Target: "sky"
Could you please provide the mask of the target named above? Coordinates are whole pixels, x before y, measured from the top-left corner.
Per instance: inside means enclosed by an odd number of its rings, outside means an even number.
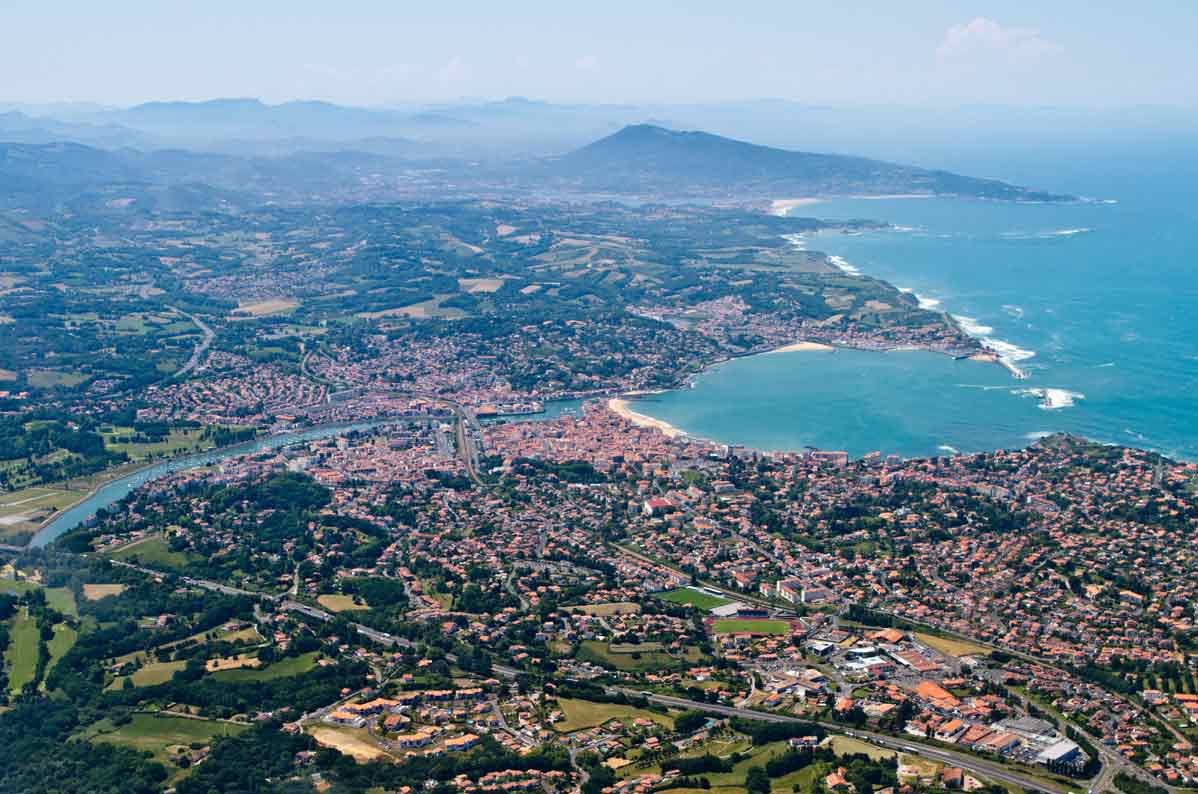
[[[1191,46],[1198,10],[1194,0],[1139,0],[1133,4],[1088,0],[969,2],[930,0],[836,2],[799,0],[739,2],[641,0],[488,2],[249,0],[110,0],[106,2],[3,0],[0,11],[0,102],[82,101],[126,105],[152,100],[258,97],[270,103],[302,98],[360,105],[385,105],[524,96],[551,101],[622,103],[703,102],[767,97],[830,104],[945,104],[978,103],[1120,106],[1138,104],[1198,107],[1198,48]]]

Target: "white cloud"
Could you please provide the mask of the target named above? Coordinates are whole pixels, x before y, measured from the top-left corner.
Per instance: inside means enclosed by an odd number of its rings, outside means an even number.
[[[581,71],[592,72],[597,71],[599,67],[599,60],[597,56],[588,54],[589,55],[583,55],[576,59],[575,64],[575,68]]]
[[[448,83],[461,82],[469,79],[471,75],[471,67],[459,56],[453,56],[437,73],[438,80],[443,83]]]
[[[946,37],[937,50],[937,56],[942,60],[959,60],[1004,58],[1018,62],[1032,61],[1062,53],[1063,49],[1060,45],[1041,36],[1040,31],[1028,28],[1005,27],[990,18],[978,17],[964,24],[951,26],[946,33]]]

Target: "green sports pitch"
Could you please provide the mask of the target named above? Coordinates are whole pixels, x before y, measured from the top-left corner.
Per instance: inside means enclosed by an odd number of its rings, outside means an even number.
[[[679,604],[689,604],[704,610],[711,610],[732,603],[731,600],[689,587],[684,587],[658,595],[663,600]]]
[[[737,619],[732,618],[716,620],[713,625],[714,633],[773,634],[788,634],[791,630],[790,624],[783,620],[759,619]]]

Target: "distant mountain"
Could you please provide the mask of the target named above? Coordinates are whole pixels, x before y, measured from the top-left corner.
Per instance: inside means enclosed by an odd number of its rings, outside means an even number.
[[[125,109],[105,111],[89,117],[91,121],[122,125],[179,144],[208,147],[230,141],[250,141],[304,139],[328,143],[371,139],[400,140],[411,134],[437,131],[445,128],[472,127],[474,123],[441,113],[404,111],[343,106],[321,101],[295,101],[274,105],[264,103],[257,99],[232,98],[193,102],[178,101],[146,103]]]
[[[628,125],[616,133],[563,156],[534,166],[541,173],[584,190],[627,193],[671,193],[774,196],[915,194],[946,195],[1017,201],[1067,201],[1073,197],[1033,190],[998,181],[844,155],[810,153],[762,146],[703,132],[680,132],[649,124]]]
[[[71,142],[104,148],[117,148],[130,146],[145,147],[154,145],[154,141],[147,135],[113,124],[93,124],[64,121],[46,117],[33,117],[21,111],[0,111],[0,141],[39,144],[57,142]]]
[[[403,166],[390,157],[364,152],[299,152],[282,157],[247,157],[172,149],[145,152],[129,149],[111,151],[70,143],[40,144],[0,143],[0,207],[11,209],[52,210],[65,208],[156,209],[230,209],[257,205],[267,200],[282,201],[319,200],[354,188],[375,175],[395,172]]]
[[[120,210],[134,207],[139,210],[190,210],[244,206],[250,202],[243,193],[216,187],[193,177],[202,156],[188,153],[146,154],[132,150],[109,151],[73,143],[34,144],[0,143],[0,208],[40,211],[65,209],[82,210]],[[180,168],[183,159],[188,160],[188,168]]]

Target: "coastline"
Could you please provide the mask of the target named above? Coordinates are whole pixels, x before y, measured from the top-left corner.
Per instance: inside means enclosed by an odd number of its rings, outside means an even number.
[[[785,345],[772,350],[764,352],[768,354],[773,353],[800,352],[800,351],[813,352],[832,352],[837,349],[832,345],[814,341],[804,340]]]
[[[821,203],[824,199],[812,197],[804,197],[802,198],[776,199],[771,200],[769,208],[769,214],[780,217],[784,217],[788,215],[792,209],[805,206]]]
[[[667,422],[633,411],[629,406],[629,401],[620,397],[608,398],[606,405],[608,409],[622,418],[639,427],[652,428],[659,431],[669,438],[677,438],[685,435],[682,431]]]
[[[1026,380],[1031,376],[1015,362],[1022,359],[1003,353],[1004,346],[1015,352],[1020,352],[1014,345],[987,337],[981,331],[975,332],[970,330],[962,323],[962,319],[945,310],[939,309],[940,301],[919,296],[908,288],[900,288],[883,279],[876,279],[902,293],[914,296],[921,309],[937,314],[962,335],[974,341],[981,348],[977,352],[963,357],[970,360],[1001,365],[1015,380]],[[864,276],[862,272],[841,257],[834,255],[825,255],[827,262],[847,275],[857,277]],[[820,235],[820,230],[784,236],[793,246],[805,251],[805,237]],[[917,346],[899,346],[891,349],[913,349],[944,353],[956,357],[962,357],[950,351]],[[875,198],[925,198],[926,196],[880,196]],[[855,347],[855,349],[874,349],[867,347]],[[777,214],[771,208],[771,214]],[[987,334],[991,329],[985,328]],[[790,200],[774,200],[784,202]]]

